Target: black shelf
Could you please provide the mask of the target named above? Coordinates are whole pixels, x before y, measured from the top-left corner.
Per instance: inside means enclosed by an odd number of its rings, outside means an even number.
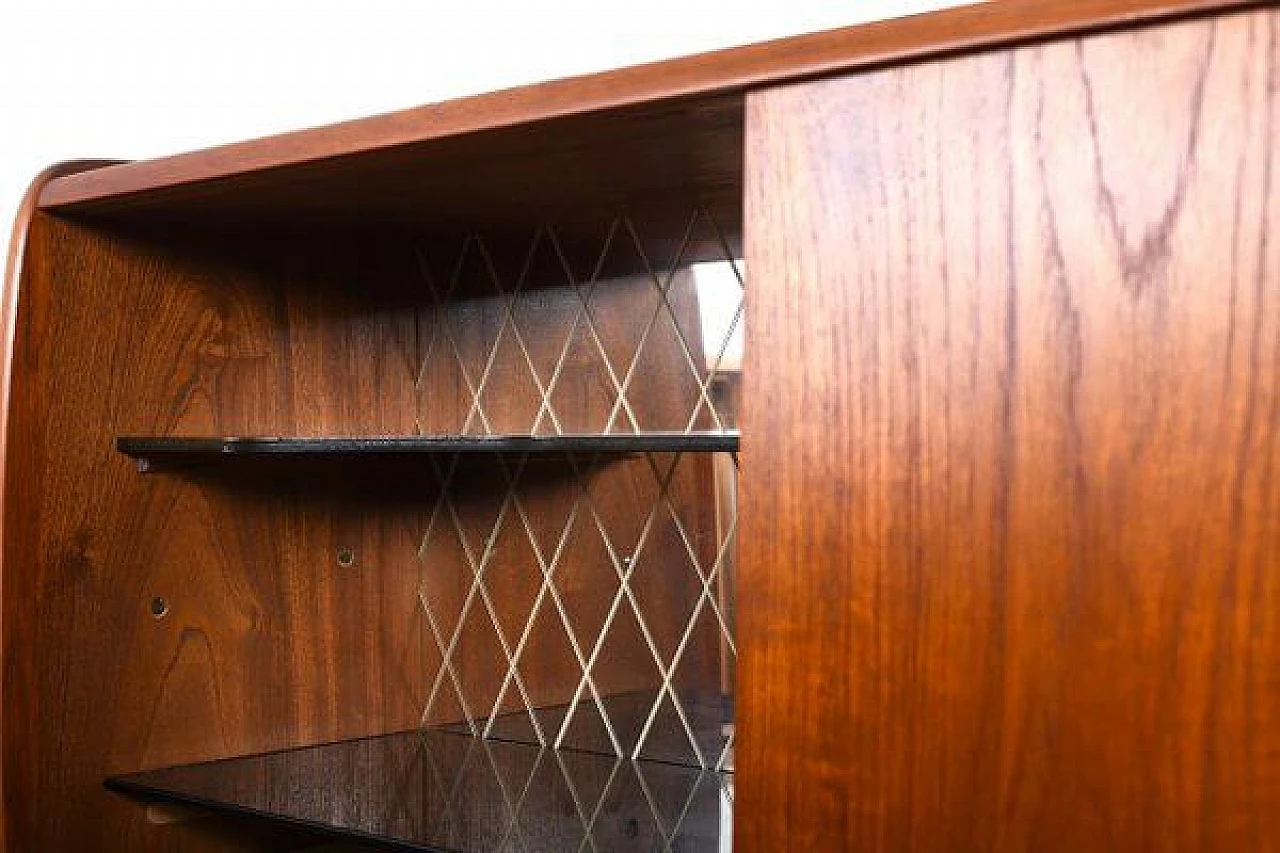
[[[658,761],[634,761],[588,752],[551,749],[523,743],[480,739],[464,734],[432,728],[112,777],[104,783],[109,790],[148,802],[197,807],[223,814],[261,819],[282,827],[354,842],[376,849],[407,851],[477,851],[520,850],[529,853],[557,853],[579,849],[589,832],[592,840],[585,848],[617,853],[676,850],[688,853],[721,853],[728,848],[731,822],[732,774]]]
[[[738,450],[740,434],[736,431],[684,433],[664,432],[602,434],[541,435],[359,437],[349,438],[241,437],[174,437],[126,436],[117,438],[117,451],[143,462],[153,464],[187,463],[230,457],[373,457],[402,458],[428,454],[479,453],[523,454],[575,454],[590,455],[656,452],[733,452]]]

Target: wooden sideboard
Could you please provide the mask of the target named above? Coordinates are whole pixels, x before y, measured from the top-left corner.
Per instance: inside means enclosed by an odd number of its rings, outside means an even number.
[[[1261,3],[1007,0],[544,84],[146,162],[64,164],[37,178],[19,212],[4,289],[0,749],[4,853],[378,849],[492,851],[1266,851],[1280,849],[1280,240],[1280,11]]]

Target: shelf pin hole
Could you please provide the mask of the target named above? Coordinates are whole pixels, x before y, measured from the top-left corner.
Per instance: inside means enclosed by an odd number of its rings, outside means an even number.
[[[337,561],[339,566],[343,568],[349,568],[355,564],[355,553],[353,549],[349,547],[341,547],[337,553]]]
[[[168,603],[162,596],[154,596],[150,603],[150,611],[154,618],[158,620],[166,616],[169,611]]]

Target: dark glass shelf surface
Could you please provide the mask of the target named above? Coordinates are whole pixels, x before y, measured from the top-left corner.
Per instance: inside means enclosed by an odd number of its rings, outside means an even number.
[[[343,437],[176,437],[126,436],[117,438],[117,450],[133,458],[154,463],[197,461],[214,458],[275,456],[280,457],[406,457],[424,454],[477,453],[534,454],[617,454],[655,452],[733,452],[738,450],[739,434],[736,430],[686,433],[666,432],[598,434],[449,436]]]
[[[106,780],[107,789],[153,802],[201,807],[219,813],[253,817],[383,850],[552,853],[575,851],[725,853],[730,849],[733,774],[658,761],[634,761],[598,754],[481,738],[441,729],[426,729],[119,776]]]

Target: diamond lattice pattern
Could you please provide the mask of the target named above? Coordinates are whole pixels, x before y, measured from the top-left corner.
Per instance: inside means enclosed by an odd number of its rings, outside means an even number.
[[[431,824],[439,829],[440,840],[451,848],[520,851],[549,849],[596,853],[619,849],[666,851],[731,849],[731,815],[734,790],[732,774],[657,762],[640,762],[617,758],[606,760],[580,753],[522,747],[480,739],[436,740],[424,743],[425,776],[431,786]],[[487,819],[476,821],[474,814],[483,807]]]
[[[655,759],[712,771],[730,769],[732,758],[733,608],[736,454],[652,453],[625,457],[545,456],[442,457],[434,463],[439,495],[422,538],[420,604],[432,646],[422,724],[461,726],[477,736],[609,754],[625,760]],[[743,272],[716,222],[699,210],[684,221],[679,239],[649,239],[643,224],[619,217],[586,246],[545,226],[520,243],[472,234],[450,245],[422,245],[417,256],[431,304],[421,323],[418,425],[423,434],[553,434],[734,429],[743,307]]]

